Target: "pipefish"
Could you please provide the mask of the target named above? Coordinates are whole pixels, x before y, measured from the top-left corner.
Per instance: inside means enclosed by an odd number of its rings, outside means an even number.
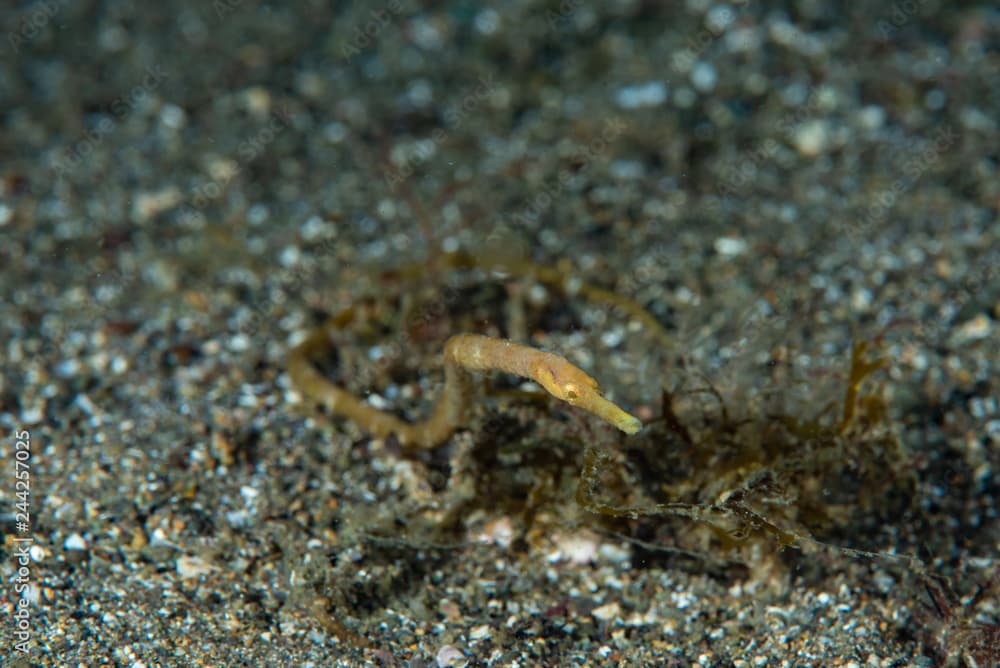
[[[336,349],[331,330],[337,323],[335,318],[311,331],[289,354],[288,369],[293,384],[304,397],[323,406],[334,415],[349,419],[372,435],[383,437],[394,434],[405,450],[432,449],[445,442],[466,420],[475,394],[472,373],[498,370],[533,380],[557,399],[586,410],[628,434],[636,434],[643,427],[640,420],[603,396],[599,384],[595,379],[560,355],[509,340],[482,335],[464,333],[451,336],[445,343],[443,354],[445,381],[434,409],[426,420],[410,423],[391,413],[374,407],[363,399],[329,380],[317,369],[314,360],[333,357]],[[669,341],[668,335],[655,318],[638,303],[605,289],[576,281],[572,291],[587,298],[613,305],[638,318],[662,341]],[[565,285],[568,277],[553,269],[519,261],[505,263],[503,269],[512,273],[527,275],[543,283]],[[483,266],[476,258],[461,252],[445,253],[445,260],[450,267]]]

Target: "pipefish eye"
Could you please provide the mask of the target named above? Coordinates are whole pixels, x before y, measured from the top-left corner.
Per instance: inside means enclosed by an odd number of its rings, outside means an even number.
[[[578,389],[576,384],[572,383],[565,383],[562,388],[563,391],[567,400],[572,401],[578,399],[579,395]]]

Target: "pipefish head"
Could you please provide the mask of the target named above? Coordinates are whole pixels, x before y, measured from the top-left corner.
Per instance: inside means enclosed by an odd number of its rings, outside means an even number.
[[[544,389],[557,398],[572,405],[577,405],[596,395],[600,395],[600,389],[596,380],[563,358],[552,357],[547,359],[536,369],[535,379]]]
[[[556,356],[547,356],[534,367],[533,377],[552,395],[568,404],[582,408],[594,414],[629,434],[636,434],[643,425],[639,419],[631,415],[603,396],[596,380],[563,358]]]

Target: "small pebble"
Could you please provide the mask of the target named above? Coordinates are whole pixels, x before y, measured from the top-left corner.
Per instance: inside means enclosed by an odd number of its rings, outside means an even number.
[[[214,568],[199,557],[185,556],[177,557],[176,564],[176,569],[178,574],[185,579],[193,579],[210,573]]]
[[[960,345],[980,340],[989,336],[992,329],[992,323],[989,317],[984,314],[979,314],[973,318],[959,325],[951,338],[951,344]]]
[[[668,92],[666,85],[659,81],[652,81],[639,84],[634,84],[620,88],[615,94],[615,102],[622,109],[631,110],[662,105],[667,100]]]
[[[81,535],[74,533],[67,537],[64,542],[64,549],[80,551],[87,549],[88,545],[86,541]]]
[[[824,120],[813,120],[804,123],[797,128],[793,137],[793,142],[800,155],[807,157],[814,157],[825,151],[830,141],[830,130],[829,123]]]
[[[472,628],[469,633],[470,640],[482,640],[491,637],[492,631],[491,626],[483,624]]]
[[[621,608],[618,602],[611,602],[602,606],[595,608],[591,613],[593,617],[601,621],[606,622],[619,618],[621,613]]]
[[[715,240],[714,245],[715,250],[721,255],[726,256],[736,256],[744,254],[748,248],[748,244],[744,239],[736,237],[721,237]]]
[[[468,663],[464,654],[454,646],[450,645],[445,645],[440,648],[436,655],[436,665],[440,668],[460,668]]]
[[[699,92],[706,93],[711,92],[714,88],[718,80],[718,75],[716,69],[712,64],[704,62],[699,62],[693,68],[691,72],[691,83]]]

